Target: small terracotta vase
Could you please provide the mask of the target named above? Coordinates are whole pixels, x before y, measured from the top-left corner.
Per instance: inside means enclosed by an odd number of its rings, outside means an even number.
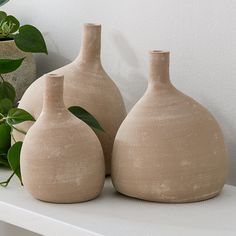
[[[59,73],[65,75],[65,94],[64,98],[66,107],[75,106],[75,105],[80,106],[87,110],[96,118],[106,132],[97,132],[97,135],[102,145],[106,163],[106,173],[110,174],[110,162],[114,140],[116,134],[119,127],[126,115],[124,103],[120,93],[116,85],[109,77],[103,69],[100,58],[101,36],[101,25],[85,24],[83,33],[82,46],[79,56],[70,64],[58,69],[51,73]],[[24,95],[20,102],[19,107],[28,111],[37,118],[41,112],[43,99],[43,76],[33,83]],[[31,124],[30,122],[20,125],[21,129],[27,130]],[[22,140],[24,138],[18,133],[15,135],[18,140]]]
[[[2,41],[0,39],[0,59],[17,59],[25,57],[25,58],[22,64],[16,71],[6,74],[3,75],[4,79],[9,82],[15,87],[16,91],[16,101],[20,100],[25,91],[36,78],[36,66],[34,58],[32,53],[27,53],[22,51],[16,47],[14,40],[10,40]]]
[[[105,166],[102,148],[98,139],[90,127],[70,113],[65,107],[63,99],[63,76],[49,74],[45,76],[45,92],[42,112],[36,122],[29,130],[25,137],[21,152],[21,170],[23,182],[26,189],[37,199],[48,202],[61,203],[70,203],[87,201],[97,197],[103,188],[105,176]]]
[[[213,116],[202,106],[191,98],[178,91],[171,83],[169,79],[169,52],[157,51],[150,52],[151,61],[149,83],[147,91],[144,95],[133,108],[122,124],[115,139],[112,162],[112,181],[117,191],[123,194],[133,197],[151,201],[166,202],[193,202],[211,198],[217,195],[221,190],[225,182],[227,171],[227,156],[222,133],[219,126]]]

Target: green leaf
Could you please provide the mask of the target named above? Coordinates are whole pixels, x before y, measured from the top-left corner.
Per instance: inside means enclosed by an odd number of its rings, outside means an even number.
[[[92,115],[87,111],[81,107],[77,106],[73,106],[67,109],[69,110],[69,111],[78,118],[85,122],[87,125],[94,129],[101,130],[99,131],[104,131],[102,127],[100,126],[99,122],[95,119],[93,115]]]
[[[19,29],[19,33],[15,35],[14,40],[15,38],[15,42],[18,48],[22,50],[22,51],[36,53],[48,53],[47,50],[46,44],[43,37],[41,33],[38,29],[31,25],[24,25],[26,26],[21,26]]]
[[[0,148],[0,157],[4,157],[6,154],[7,156],[7,154],[6,150]],[[8,147],[8,149],[9,149],[9,148]],[[7,151],[8,151],[8,150],[7,149]]]
[[[0,6],[1,6],[8,2],[10,0],[0,0]]]
[[[0,11],[0,25],[3,23],[7,16],[7,15],[4,11]],[[0,1],[0,6],[1,4],[1,0]]]
[[[8,168],[10,168],[10,166],[8,162],[7,155],[8,150],[6,150],[5,151],[0,149],[0,166],[4,166]],[[9,149],[11,147],[7,148]]]
[[[25,58],[21,58],[19,59],[0,59],[0,74],[4,74],[9,73],[14,71],[20,67],[22,63]]]
[[[0,101],[0,113],[3,113],[1,114],[6,115],[11,108],[13,107],[13,103],[10,99],[6,98],[1,100]]]
[[[6,120],[7,124],[9,124],[11,126],[27,121],[35,121],[34,117],[31,114],[24,110],[19,108],[12,108],[8,113]]]
[[[7,157],[8,157],[8,161],[10,165],[11,168],[18,177],[20,180],[21,182],[21,178],[20,163],[20,154],[23,142],[19,141],[20,142],[17,142],[9,149]]]
[[[16,92],[14,87],[9,83],[5,81],[1,82],[0,83],[0,100],[7,98],[10,99],[13,103],[14,101],[16,96]]]
[[[1,155],[0,158],[0,166],[4,166],[8,168],[10,168],[10,166],[7,160],[1,158]]]
[[[10,33],[14,33],[15,32],[19,29],[20,25],[19,21],[14,17],[14,16],[10,15],[6,17],[4,21],[4,22],[8,22],[7,23],[10,27],[11,28]]]
[[[7,153],[7,152],[11,145],[11,127],[8,125],[4,123],[0,124],[0,147],[1,153]]]
[[[5,151],[4,151],[0,149],[0,167],[3,166],[9,168],[10,168],[10,166],[8,162],[7,155],[7,151],[9,150]]]

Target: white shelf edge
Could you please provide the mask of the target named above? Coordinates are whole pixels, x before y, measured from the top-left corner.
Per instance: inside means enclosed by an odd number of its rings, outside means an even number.
[[[1,210],[0,219],[3,222],[8,223],[33,232],[44,235],[52,235],[63,236],[67,235],[74,236],[101,236],[103,235],[88,230],[83,228],[77,227],[55,219],[30,211],[8,204],[4,202],[0,201],[0,206]],[[1,216],[4,215],[4,217]]]

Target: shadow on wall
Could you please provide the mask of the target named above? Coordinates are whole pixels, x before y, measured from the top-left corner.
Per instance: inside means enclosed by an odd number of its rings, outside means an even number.
[[[73,61],[69,59],[65,57],[64,57],[60,51],[60,48],[57,43],[51,35],[50,32],[44,32],[44,36],[46,39],[47,46],[49,50],[48,55],[42,54],[37,54],[35,55],[37,63],[37,78],[38,78],[44,74],[52,71],[59,68],[72,62]],[[51,52],[50,50],[51,48]]]
[[[139,67],[139,63],[136,55],[134,50],[133,50],[131,45],[122,34],[121,32],[112,30],[111,34],[112,40],[114,44],[114,46],[116,46],[117,51],[120,55],[122,59],[122,61],[131,67],[136,69]]]
[[[40,68],[40,70],[37,70],[37,78],[38,78],[44,74],[52,71],[59,68],[72,62],[72,60],[70,60],[67,58],[63,56],[58,53],[53,52],[49,52],[48,56],[42,55],[37,55],[37,59],[36,57],[37,63],[37,68]]]
[[[229,140],[227,141],[226,139],[226,144],[228,149],[229,159],[230,159],[229,162],[229,179],[232,180],[227,182],[230,184],[236,186],[236,170],[235,166],[236,162],[235,164],[236,156],[235,157],[236,149],[236,141],[234,140]]]
[[[232,133],[236,135],[236,130],[235,128],[230,126],[231,122],[232,121],[224,122],[228,120],[228,117],[224,115],[224,114],[219,107],[214,106],[214,103],[210,103],[212,102],[206,97],[204,97],[205,105],[208,104],[207,109],[213,114],[217,121],[220,126],[221,130],[225,132],[223,133],[224,137],[225,143],[227,149],[229,160],[229,172],[227,182],[229,184],[236,186],[236,139],[232,138]]]
[[[142,96],[146,89],[147,85],[147,80],[142,74],[140,70],[140,65],[135,52],[130,44],[123,34],[118,31],[113,30],[110,34],[110,38],[113,44],[114,50],[116,50],[116,54],[118,57],[118,61],[116,67],[116,74],[112,76],[117,79],[116,83],[120,89],[125,101],[128,112],[133,106]]]

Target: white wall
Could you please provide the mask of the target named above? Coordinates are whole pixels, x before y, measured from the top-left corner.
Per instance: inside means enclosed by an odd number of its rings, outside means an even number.
[[[39,75],[60,66],[70,61],[77,55],[80,46],[81,32],[81,26],[83,22],[100,22],[103,26],[103,41],[102,60],[107,71],[119,86],[124,96],[128,110],[141,97],[147,85],[148,57],[148,49],[166,49],[171,51],[171,75],[173,83],[181,90],[205,105],[214,115],[220,123],[224,133],[230,157],[230,183],[236,185],[236,48],[236,0],[209,0],[205,1],[194,0],[85,0],[11,0],[3,9],[19,17],[23,23],[30,23],[35,25],[44,32],[50,53],[49,57],[43,56],[37,56]]]

